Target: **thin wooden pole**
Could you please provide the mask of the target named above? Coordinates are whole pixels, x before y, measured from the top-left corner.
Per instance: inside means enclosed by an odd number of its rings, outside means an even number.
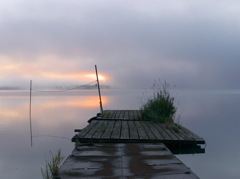
[[[100,87],[98,77],[97,66],[95,65],[96,74],[97,82],[98,89],[100,102],[100,112],[103,113],[102,101],[101,98]]]
[[[32,94],[31,96],[32,90],[32,80],[30,80],[30,106],[29,110],[30,124],[30,132],[31,144],[31,148],[33,146],[32,139],[32,129],[31,116],[31,98]]]

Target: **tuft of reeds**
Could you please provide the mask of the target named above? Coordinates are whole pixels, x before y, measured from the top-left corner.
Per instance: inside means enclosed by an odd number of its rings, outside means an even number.
[[[152,96],[148,96],[147,92],[143,93],[143,94],[148,97],[146,102],[142,102],[140,109],[141,118],[144,120],[149,120],[157,122],[166,123],[170,124],[174,122],[174,117],[177,110],[177,109],[174,105],[174,99],[172,96],[171,97],[169,84],[168,84],[165,80],[163,84],[159,79],[159,82],[155,81],[152,87],[153,91],[153,95]]]
[[[64,158],[64,157],[61,153],[61,149],[59,149],[56,155],[53,155],[51,151],[49,152],[50,154],[51,159],[47,160],[46,158],[45,163],[45,169],[42,169],[41,167],[41,172],[44,179],[51,179],[55,176],[58,175],[59,171],[59,169],[60,165]]]
[[[80,143],[78,137],[75,141],[75,145],[74,143],[75,147],[76,150],[77,148],[78,147]]]

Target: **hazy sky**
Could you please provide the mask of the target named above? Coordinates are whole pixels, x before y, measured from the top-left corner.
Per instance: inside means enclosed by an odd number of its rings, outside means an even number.
[[[171,86],[175,85],[179,88],[208,89],[233,89],[240,88],[240,58],[240,0],[212,0],[208,1],[196,0],[150,0],[146,1],[140,0],[33,0],[1,0],[0,5],[0,86],[20,86],[28,88],[30,80],[39,85],[70,85],[87,83],[94,80],[84,75],[95,73],[94,64],[98,66],[99,73],[107,77],[103,84],[121,87],[138,88],[149,88],[155,79],[166,80]]]

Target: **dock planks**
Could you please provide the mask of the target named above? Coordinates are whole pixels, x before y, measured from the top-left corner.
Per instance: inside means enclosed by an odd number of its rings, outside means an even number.
[[[72,138],[73,143],[77,139],[81,142],[129,142],[144,143],[161,142],[165,144],[181,144],[188,145],[205,144],[205,140],[184,127],[180,128],[178,133],[169,128],[164,124],[150,121],[146,121],[139,119],[141,113],[137,110],[105,110],[102,116],[99,116],[91,120],[89,125]]]
[[[177,158],[173,155],[165,145],[160,143],[156,144],[148,143],[101,143],[102,144],[86,145],[80,144],[65,161],[61,166],[59,170],[59,175],[56,177],[63,179],[75,179],[79,178],[98,179],[107,179],[112,178],[117,179],[130,178],[155,179],[153,178],[164,179],[198,179],[200,178],[196,175],[185,165]]]
[[[106,110],[102,115],[98,115],[89,120],[89,124],[71,139],[74,143],[77,139],[80,143],[73,151],[71,155],[67,158],[60,168],[57,178],[66,179],[74,179],[78,178],[93,179],[125,178],[162,179],[200,179],[195,174],[178,159],[172,154],[185,153],[204,153],[205,150],[201,148],[198,144],[205,144],[205,140],[195,134],[183,126],[177,133],[164,124],[156,122],[141,120],[140,115],[140,111],[136,110]]]

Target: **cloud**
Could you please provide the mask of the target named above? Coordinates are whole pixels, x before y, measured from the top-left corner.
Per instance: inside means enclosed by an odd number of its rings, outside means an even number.
[[[43,74],[73,74],[94,71],[94,64],[99,65],[99,70],[111,77],[110,83],[117,86],[142,87],[149,87],[149,81],[160,78],[165,79],[182,88],[224,88],[228,87],[235,88],[239,87],[236,83],[230,82],[230,78],[236,80],[239,75],[234,66],[239,65],[238,58],[240,54],[238,48],[240,39],[239,2],[234,0],[228,1],[213,1],[209,2],[180,0],[162,1],[85,1],[77,1],[73,0],[67,1],[25,1],[2,1],[0,22],[0,55],[7,59],[5,70],[13,75],[19,75],[23,78],[31,78],[36,77],[44,79],[50,76]],[[15,73],[11,70],[10,66],[14,66]],[[67,80],[62,78],[63,83]]]

